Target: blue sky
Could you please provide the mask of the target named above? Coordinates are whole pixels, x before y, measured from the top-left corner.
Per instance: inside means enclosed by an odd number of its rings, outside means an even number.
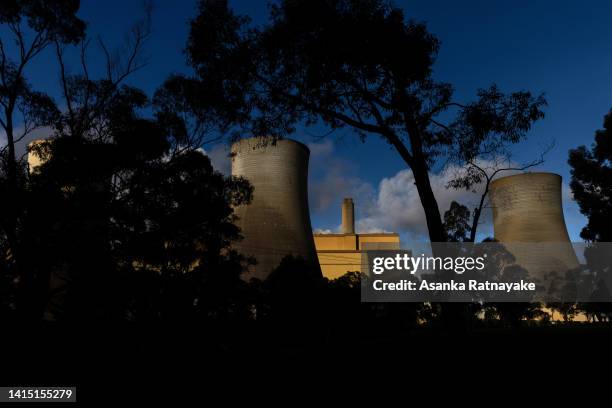
[[[507,2],[485,1],[398,1],[394,3],[403,8],[409,18],[426,22],[429,28],[443,42],[433,76],[454,85],[456,101],[470,101],[477,89],[495,83],[504,91],[525,89],[545,93],[549,103],[545,119],[535,126],[528,141],[516,153],[516,161],[532,160],[547,142],[555,140],[555,146],[539,169],[561,174],[566,184],[569,179],[569,169],[566,163],[568,150],[582,144],[591,144],[595,130],[601,127],[603,116],[612,106],[612,31],[609,24],[612,13],[612,1],[521,1]],[[313,228],[334,230],[340,222],[340,203],[343,196],[355,196],[357,216],[363,229],[373,228],[377,222],[383,230],[397,230],[406,238],[419,215],[418,204],[411,200],[410,177],[403,162],[385,143],[373,137],[362,144],[347,130],[330,139],[318,140],[314,136],[324,134],[323,129],[302,129],[295,137],[310,144],[313,152],[310,183]],[[150,94],[172,72],[189,72],[183,53],[190,18],[195,13],[195,1],[187,0],[175,1],[157,0],[153,16],[153,33],[147,46],[148,65],[129,80]],[[80,16],[88,22],[90,36],[102,35],[108,44],[119,44],[129,27],[143,15],[141,1],[82,0]],[[48,52],[29,72],[33,84],[57,96],[57,66]],[[267,14],[266,1],[250,0],[235,0],[230,2],[238,12],[249,14],[257,24],[264,22]],[[579,241],[579,232],[585,222],[567,192],[564,196],[566,217],[572,240]],[[464,193],[440,192],[446,197],[469,200]],[[219,164],[222,158],[222,147],[209,147]],[[391,204],[382,202],[387,199],[405,200]],[[482,230],[485,235],[491,227],[484,225]]]

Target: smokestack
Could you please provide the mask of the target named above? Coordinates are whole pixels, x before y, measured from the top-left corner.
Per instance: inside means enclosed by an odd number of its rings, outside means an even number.
[[[288,255],[298,256],[318,267],[318,260],[314,243],[309,212],[307,189],[309,150],[307,146],[296,141],[285,139],[279,140],[274,144],[261,137],[240,140],[232,145],[232,175],[246,177],[254,188],[252,204],[239,206],[233,210],[238,217],[236,224],[240,229],[244,239],[234,244],[234,248],[243,254],[254,256],[258,262],[243,276],[246,280],[255,277],[263,280],[278,266],[283,258]]]
[[[526,173],[495,179],[490,186],[490,200],[493,210],[494,237],[505,245],[515,255],[517,264],[536,274],[554,269],[570,269],[578,266],[577,258],[571,245],[563,215],[561,187],[561,176],[553,173]],[[552,245],[527,245],[523,243],[549,243]]]
[[[342,222],[341,233],[346,234],[355,234],[354,211],[354,204],[352,198],[344,198],[342,206]]]

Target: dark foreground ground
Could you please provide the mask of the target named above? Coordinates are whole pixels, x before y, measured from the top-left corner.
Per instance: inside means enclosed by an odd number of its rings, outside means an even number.
[[[342,392],[357,393],[374,380],[404,379],[414,385],[415,379],[472,378],[479,383],[496,377],[495,372],[517,373],[516,379],[528,383],[545,377],[574,382],[586,373],[609,372],[612,355],[612,326],[560,325],[547,327],[497,328],[455,332],[426,329],[417,329],[395,334],[363,333],[349,338],[300,332],[288,334],[286,330],[262,330],[219,327],[202,330],[180,327],[94,327],[74,329],[50,326],[28,329],[14,327],[2,332],[2,385],[77,385],[79,402],[116,402],[120,399],[153,400],[193,398],[205,400],[227,388],[243,391],[226,393],[224,398],[244,397],[250,387],[270,392],[279,381],[288,382],[308,395],[346,381],[351,385]]]

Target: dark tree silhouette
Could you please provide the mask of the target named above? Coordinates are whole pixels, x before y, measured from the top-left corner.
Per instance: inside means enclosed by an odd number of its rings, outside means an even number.
[[[201,112],[215,112],[219,129],[234,129],[237,134],[268,135],[272,137],[282,137],[294,131],[296,126],[324,123],[333,129],[348,127],[364,139],[369,135],[380,136],[393,147],[413,172],[419,196],[424,209],[431,242],[443,242],[445,238],[443,221],[429,180],[433,165],[449,153],[451,146],[459,146],[464,160],[475,160],[481,152],[501,143],[516,143],[522,140],[534,121],[542,117],[543,96],[534,97],[528,92],[502,93],[495,86],[479,91],[475,102],[463,104],[453,101],[451,84],[434,81],[432,70],[440,43],[422,24],[406,21],[403,11],[379,0],[291,0],[272,5],[269,24],[257,28],[248,26],[248,18],[234,15],[225,2],[202,0],[199,5],[199,14],[193,21],[186,53],[198,77],[181,79],[192,85],[196,79],[203,95],[194,108]],[[445,124],[441,118],[454,114],[455,118]]]
[[[450,206],[449,210],[446,211],[444,215],[444,226],[447,238],[450,242],[463,242],[469,239],[469,235],[472,228],[469,223],[470,217],[470,212],[467,207],[455,201],[453,201]]]
[[[238,278],[247,260],[230,249],[231,242],[239,238],[239,231],[233,224],[232,206],[250,201],[251,187],[245,180],[225,177],[213,170],[209,159],[198,150],[199,145],[177,130],[187,126],[179,115],[169,119],[161,109],[154,119],[143,118],[138,112],[151,105],[142,91],[125,85],[124,80],[145,64],[141,52],[149,33],[149,15],[131,29],[123,54],[108,51],[103,41],[98,40],[106,57],[104,75],[100,78],[91,78],[87,57],[87,40],[80,45],[82,72],[70,75],[65,70],[64,49],[60,42],[55,43],[60,69],[60,83],[66,108],[53,122],[53,138],[31,147],[44,163],[31,170],[26,192],[26,211],[23,223],[23,250],[28,253],[26,269],[32,281],[22,295],[20,312],[33,320],[43,315],[48,320],[148,320],[177,321],[195,317],[216,319],[237,315],[249,315],[242,295],[246,284]]]
[[[589,149],[583,145],[569,152],[569,158],[568,162],[572,169],[570,187],[582,213],[588,218],[588,222],[581,232],[581,237],[589,241],[597,241],[608,242],[612,241],[612,111],[604,117],[603,129],[596,131],[594,145]]]
[[[41,165],[31,169],[23,184],[19,249],[24,256],[20,264],[24,273],[16,296],[7,296],[8,309],[15,309],[22,321],[52,320],[73,321],[179,321],[193,318],[219,320],[249,316],[247,289],[239,274],[249,261],[231,249],[230,243],[240,237],[231,206],[249,202],[252,190],[246,180],[225,177],[214,171],[208,158],[197,149],[200,145],[178,130],[188,127],[179,115],[171,117],[160,107],[154,119],[144,118],[139,112],[151,105],[143,91],[124,85],[125,79],[143,66],[142,50],[150,31],[149,14],[132,28],[121,52],[111,52],[100,38],[98,42],[103,53],[104,75],[93,79],[87,56],[89,40],[82,40],[80,50],[81,72],[69,75],[64,64],[65,42],[75,42],[80,37],[62,27],[71,21],[53,21],[78,6],[78,2],[24,2],[18,8],[30,24],[38,18],[36,13],[48,13],[50,21],[41,20],[39,29],[60,34],[40,34],[45,46],[54,43],[60,69],[60,82],[65,108],[62,112],[55,111],[49,122],[52,138],[31,147],[30,151],[42,159]],[[7,249],[4,261],[10,261],[13,253]],[[11,25],[16,35],[22,33]]]
[[[604,117],[603,128],[595,132],[595,140],[589,150],[585,145],[569,151],[569,163],[571,167],[571,180],[570,185],[573,195],[579,206],[581,212],[588,218],[587,224],[582,230],[580,235],[584,239],[591,242],[612,242],[612,110]],[[595,247],[585,251],[588,266],[591,270],[594,289],[599,286],[598,280],[605,281],[604,275],[610,276],[610,269],[608,265],[602,265],[593,260],[604,258],[600,256],[590,256],[589,251],[599,252],[605,249]],[[609,303],[585,303],[578,306],[588,315],[608,320],[612,309]],[[606,290],[604,287],[597,290]]]
[[[480,295],[484,311],[484,316],[487,321],[498,320],[505,326],[516,328],[520,326],[522,320],[529,320],[542,315],[540,310],[541,304],[537,302],[526,302],[513,293],[495,295],[495,297],[505,296],[504,302],[497,302],[491,301],[491,293],[483,291]],[[486,249],[487,261],[483,270],[474,273],[474,278],[480,281],[488,280],[494,282],[515,282],[521,279],[527,279],[529,275],[528,271],[520,265],[516,264],[516,259],[512,253],[508,251],[504,245],[491,238],[487,238],[482,242],[487,244]]]
[[[25,178],[22,158],[16,156],[16,144],[29,136],[33,130],[42,126],[50,126],[58,116],[59,112],[53,100],[47,95],[32,88],[26,77],[26,70],[41,52],[54,43],[76,43],[83,37],[86,24],[76,16],[80,2],[76,0],[6,0],[0,4],[0,23],[2,27],[2,34],[0,38],[0,126],[5,133],[7,141],[1,152],[0,194],[5,198],[0,205],[0,237],[5,273],[11,281],[23,286],[31,284],[30,276],[22,269],[21,264],[24,260],[20,248],[20,218],[23,213],[23,198],[22,189]]]
[[[7,37],[0,38],[0,57],[2,61],[0,65],[0,102],[3,109],[0,123],[7,135],[7,177],[10,184],[16,185],[18,159],[15,155],[15,144],[37,127],[50,124],[56,111],[53,101],[45,94],[34,91],[28,83],[25,74],[26,67],[46,48],[56,41],[60,43],[76,43],[84,36],[85,23],[75,16],[80,4],[79,0],[34,0],[9,0],[4,2],[0,8],[0,23],[8,29],[4,32]],[[22,113],[24,123],[16,123],[16,113]],[[20,126],[20,133],[16,134],[16,126]]]
[[[25,227],[26,247],[30,253],[28,268],[35,273],[41,293],[33,292],[33,315],[45,311],[47,319],[94,319],[183,320],[194,316],[216,317],[232,313],[239,306],[235,297],[242,283],[239,277],[245,260],[229,248],[231,242],[239,237],[239,229],[233,225],[232,205],[248,202],[252,189],[245,180],[225,177],[214,171],[207,157],[195,149],[177,151],[172,133],[157,121],[140,118],[135,112],[147,102],[145,96],[135,89],[124,87],[106,108],[101,119],[107,126],[104,135],[62,135],[34,147],[45,162],[32,171]],[[50,298],[44,305],[44,292],[51,290]]]
[[[270,318],[281,320],[286,324],[291,321],[302,321],[319,312],[325,281],[317,272],[316,265],[311,265],[302,258],[289,255],[284,257],[279,265],[262,284],[268,295],[267,303],[269,307],[268,313]]]

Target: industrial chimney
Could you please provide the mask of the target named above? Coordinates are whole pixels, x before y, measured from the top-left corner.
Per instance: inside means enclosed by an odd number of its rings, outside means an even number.
[[[352,198],[344,198],[342,206],[342,222],[341,233],[346,234],[355,234],[354,211],[354,204]]]
[[[515,255],[517,263],[535,274],[553,269],[558,271],[578,267],[578,261],[571,245],[563,214],[561,188],[561,176],[553,173],[526,173],[499,178],[490,184],[490,200],[493,211],[494,237],[505,245]],[[529,245],[537,242],[539,245]]]
[[[244,278],[249,280],[252,276],[263,280],[278,266],[283,258],[288,255],[299,256],[310,262],[318,269],[319,265],[314,243],[308,205],[307,186],[309,151],[307,146],[294,140],[282,139],[274,143],[260,137],[240,140],[232,145],[232,176],[244,176],[254,187],[252,204],[239,206],[234,210],[238,218],[236,223],[241,229],[244,238],[233,246],[241,253],[255,257],[257,264],[251,268]]]

